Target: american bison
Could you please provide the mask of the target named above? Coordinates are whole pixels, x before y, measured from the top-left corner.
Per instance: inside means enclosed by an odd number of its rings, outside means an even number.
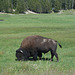
[[[40,59],[42,57],[42,53],[46,53],[50,51],[51,51],[51,57],[50,61],[53,61],[54,54],[58,62],[59,58],[58,60],[58,54],[56,53],[57,45],[57,43],[60,47],[61,48],[63,47],[55,40],[48,38],[37,35],[32,35],[34,36],[29,36],[24,39],[21,44],[20,48],[17,50],[16,49],[16,54],[17,60],[26,60],[30,57],[34,57],[33,58],[35,61],[37,59],[37,55]]]

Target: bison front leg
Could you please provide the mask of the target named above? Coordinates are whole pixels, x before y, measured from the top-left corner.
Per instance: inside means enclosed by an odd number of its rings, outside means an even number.
[[[35,52],[34,51],[33,58],[35,62],[37,59],[37,54],[39,53]]]
[[[27,61],[28,59],[28,57],[26,55],[24,58],[24,61]]]
[[[38,52],[38,56],[41,61],[42,56],[42,52]]]
[[[24,51],[24,61],[28,60],[29,56],[29,53],[26,51]]]

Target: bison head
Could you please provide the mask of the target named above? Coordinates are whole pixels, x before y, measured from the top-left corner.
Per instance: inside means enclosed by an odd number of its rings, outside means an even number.
[[[23,50],[19,48],[20,49],[16,50],[16,54],[17,60],[24,60],[24,54]]]

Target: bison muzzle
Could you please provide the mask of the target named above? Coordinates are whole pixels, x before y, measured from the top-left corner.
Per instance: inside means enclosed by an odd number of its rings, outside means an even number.
[[[34,36],[29,36],[24,39],[21,44],[20,48],[17,50],[16,49],[16,54],[17,60],[28,60],[29,57],[33,57],[34,60],[37,60],[37,55],[41,60],[42,54],[42,53],[46,53],[50,51],[51,53],[51,57],[50,61],[53,61],[53,57],[55,56],[58,62],[59,58],[58,60],[58,54],[56,53],[57,45],[57,43],[60,47],[61,48],[63,47],[55,40],[48,38],[37,35],[32,35]]]

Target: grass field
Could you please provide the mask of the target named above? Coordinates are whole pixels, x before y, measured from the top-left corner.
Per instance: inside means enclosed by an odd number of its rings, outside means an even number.
[[[38,14],[34,15],[32,14],[26,15],[20,14],[22,15],[16,14],[18,15],[12,14],[14,15],[8,14],[0,14],[0,45],[0,75],[75,75],[75,15],[56,14]],[[16,57],[15,56],[15,50],[19,48],[22,41],[25,37],[29,36],[32,35],[39,35],[50,38],[57,40],[62,46],[64,48],[60,49],[58,45],[57,52],[59,56],[59,62],[56,62],[56,58],[54,56],[54,61],[52,62],[48,61],[50,60],[46,60],[28,61],[15,61]],[[44,55],[43,53],[43,58],[50,58],[51,56],[50,52]]]

